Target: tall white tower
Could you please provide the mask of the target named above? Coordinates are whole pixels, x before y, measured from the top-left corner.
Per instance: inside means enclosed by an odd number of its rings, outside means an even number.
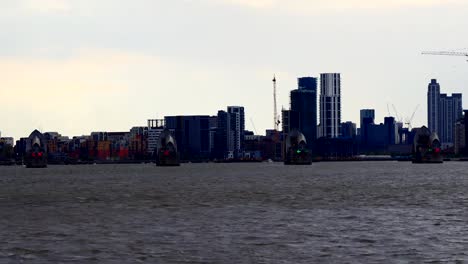
[[[321,92],[320,97],[320,133],[319,133],[321,137],[336,138],[340,136],[341,130],[341,78],[339,73],[322,73],[320,79],[320,88]]]

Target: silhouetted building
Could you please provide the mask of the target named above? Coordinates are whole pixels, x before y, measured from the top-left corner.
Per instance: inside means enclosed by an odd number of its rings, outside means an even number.
[[[312,150],[313,143],[317,136],[317,79],[312,77],[304,77],[302,78],[298,78],[298,89],[290,91],[290,109],[291,109],[288,127],[288,131],[295,129],[299,130],[305,137],[307,141],[307,147]]]
[[[440,94],[440,85],[437,81],[436,79],[432,79],[428,86],[427,102],[428,108],[427,114],[428,118],[428,127],[430,131],[433,131],[438,133],[439,127],[439,120],[440,120],[439,116]]]
[[[241,158],[243,154],[244,143],[245,133],[245,115],[243,107],[230,106],[227,111],[218,111],[217,120],[217,124],[215,140],[215,147],[214,156],[219,159],[234,159]]]
[[[230,150],[233,150],[235,158],[239,158],[242,154],[244,141],[245,121],[245,116],[244,107],[238,106],[228,106],[227,111],[230,116],[230,120],[231,124],[230,125],[231,133],[229,139]]]
[[[399,129],[398,125],[395,121],[395,117],[385,117],[383,124],[373,124],[373,118],[369,117],[365,117],[363,120],[363,124],[366,132],[362,138],[363,150],[370,152],[385,152],[389,146],[399,143]]]
[[[295,111],[287,110],[282,109],[282,130],[284,134],[288,134],[291,130],[296,129],[298,129],[300,121],[299,120],[299,113]]]
[[[365,118],[371,118],[373,121],[374,123],[375,117],[375,110],[373,109],[361,109],[360,112],[360,124],[362,128],[363,120]]]
[[[454,130],[456,121],[462,117],[462,94],[452,94],[452,96],[448,96],[445,94],[440,94],[439,115],[439,129],[437,133],[440,139],[443,144],[453,144],[455,135]]]
[[[359,134],[362,140],[364,141],[367,137],[367,131],[365,127],[364,119],[366,118],[370,118],[372,120],[367,122],[370,122],[370,124],[374,124],[375,118],[375,110],[373,109],[363,109],[361,110],[360,111],[360,132]]]
[[[165,122],[166,128],[173,132],[174,135],[177,142],[178,151],[182,160],[204,160],[210,158],[210,116],[165,116]]]
[[[464,114],[463,117],[458,120],[455,127],[455,141],[454,148],[455,154],[460,154],[464,156],[468,156],[468,110],[463,110]]]
[[[340,130],[341,122],[341,81],[340,74],[336,73],[327,73],[325,74],[321,74],[320,81],[321,85],[320,104],[320,124],[319,129],[320,133],[319,137],[336,138],[340,136],[341,128]]]
[[[398,129],[399,129],[394,117],[385,117],[384,120],[384,124],[386,128],[387,142],[386,141],[387,146],[390,145],[398,144],[399,142]]]
[[[352,122],[348,121],[349,122],[342,123],[341,126],[341,137],[344,138],[348,138],[352,139],[356,138],[356,124]]]
[[[369,131],[370,127],[375,125],[373,117],[364,117],[362,120],[362,122],[360,132],[360,139],[363,146],[365,146],[369,144]]]
[[[432,79],[430,84],[428,86],[428,92],[427,96],[428,104],[427,112],[428,122],[428,128],[429,130],[437,133],[444,149],[454,144],[455,131],[454,130],[456,121],[462,117],[462,94],[455,93],[450,96],[440,93],[440,85],[436,79]]]

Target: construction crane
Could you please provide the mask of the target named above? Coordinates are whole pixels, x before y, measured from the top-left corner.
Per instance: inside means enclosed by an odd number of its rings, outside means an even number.
[[[394,104],[392,104],[392,107],[394,111],[396,116],[395,116],[398,122],[403,122],[403,121],[400,115],[399,115],[397,110]]]
[[[408,117],[405,124],[408,126],[409,130],[413,129],[412,128],[412,120],[413,120],[416,113],[420,106],[419,104],[418,104],[415,109],[412,115],[408,120]]]
[[[257,130],[252,118],[250,118],[251,123],[253,128],[255,132],[255,135],[258,135]]]
[[[466,52],[461,52],[443,51],[425,51],[427,52],[422,52],[422,55],[432,55],[449,56],[463,56],[468,58],[468,53]]]
[[[276,77],[274,74],[273,83],[273,90],[274,108],[274,124],[273,128],[277,131],[279,131],[279,123],[280,125],[279,116],[277,110],[277,90],[276,81]]]

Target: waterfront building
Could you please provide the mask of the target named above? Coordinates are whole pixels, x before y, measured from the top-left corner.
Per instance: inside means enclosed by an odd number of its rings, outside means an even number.
[[[362,129],[363,125],[364,118],[371,118],[373,123],[375,119],[375,109],[361,109],[360,112],[360,126]]]
[[[4,143],[6,145],[14,146],[14,138],[12,137],[0,137],[0,142]]]
[[[230,136],[229,140],[229,144],[231,148],[234,152],[234,156],[237,158],[242,155],[244,141],[245,131],[245,116],[244,107],[238,106],[228,106],[227,111],[230,116],[230,122],[231,122],[230,126],[232,134]]]
[[[364,109],[360,110],[360,136],[361,142],[363,142],[364,143],[368,141],[368,131],[367,126],[371,124],[373,125],[375,121],[375,110],[373,109]]]
[[[385,152],[388,148],[390,146],[398,144],[400,142],[399,137],[399,124],[396,122],[394,117],[384,117],[384,123],[378,124],[374,124],[374,119],[371,117],[366,117],[362,119],[365,133],[361,137],[361,142],[364,150],[370,152]]]
[[[286,135],[291,131],[294,129],[298,129],[300,121],[299,120],[299,113],[295,111],[287,110],[283,109],[282,112],[282,130],[285,135]]]
[[[165,122],[166,128],[173,132],[177,143],[178,151],[182,160],[205,160],[210,158],[210,116],[206,115],[201,115],[197,116],[165,116]]]
[[[244,107],[236,106],[229,106],[226,111],[218,110],[215,139],[214,150],[214,157],[218,159],[227,159],[242,158],[244,149],[245,129],[245,116]]]
[[[321,74],[320,81],[320,88],[321,92],[320,97],[320,137],[335,138],[340,137],[341,127],[341,78],[339,73],[325,73]]]
[[[396,121],[394,117],[385,117],[384,119],[384,123],[386,130],[387,139],[386,142],[387,146],[392,145],[398,144],[399,142],[399,125]]]
[[[427,109],[428,126],[429,130],[437,133],[444,149],[453,145],[455,140],[455,124],[462,115],[462,94],[458,93],[455,93],[450,96],[449,95],[440,93],[441,89],[439,84],[436,79],[432,79],[428,86],[427,100],[428,104]]]
[[[295,129],[299,130],[305,137],[307,141],[307,145],[309,149],[312,149],[313,143],[317,137],[317,78],[309,77],[298,78],[298,89],[290,91],[290,103],[289,124],[286,124],[288,131]],[[290,118],[292,114],[294,118]]]
[[[432,79],[428,86],[427,101],[428,109],[427,113],[428,121],[428,127],[430,131],[438,133],[439,131],[439,120],[440,120],[439,116],[440,94],[440,85],[437,81],[436,79]]]
[[[452,94],[452,97],[445,94],[440,94],[439,113],[439,120],[438,118],[439,125],[438,134],[441,141],[443,145],[448,146],[453,145],[454,141],[455,132],[454,134],[455,123],[462,117],[462,94],[456,93],[458,94]]]

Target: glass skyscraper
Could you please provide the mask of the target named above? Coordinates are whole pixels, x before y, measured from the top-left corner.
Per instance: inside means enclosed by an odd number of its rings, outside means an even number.
[[[298,78],[298,89],[292,90],[290,94],[291,104],[291,113],[294,118],[289,118],[289,130],[296,129],[303,133],[306,138],[309,148],[312,148],[313,143],[317,137],[316,132],[317,134],[317,78],[309,77]]]

